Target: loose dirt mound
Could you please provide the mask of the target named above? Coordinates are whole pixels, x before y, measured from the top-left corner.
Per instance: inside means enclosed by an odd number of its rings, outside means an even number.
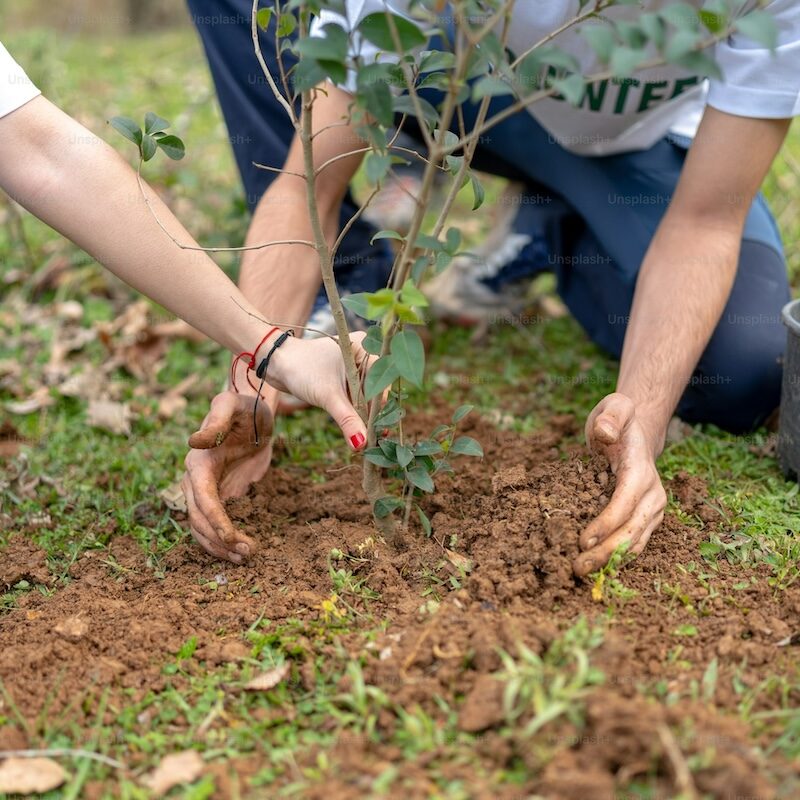
[[[591,601],[591,584],[575,580],[571,568],[581,530],[613,494],[614,479],[604,462],[558,451],[560,435],[573,421],[561,418],[546,435],[528,436],[499,432],[477,420],[468,431],[485,445],[485,461],[466,463],[426,504],[435,534],[428,540],[418,530],[403,553],[370,543],[373,530],[361,497],[358,467],[331,471],[323,484],[298,469],[276,469],[246,497],[229,503],[232,516],[263,545],[247,568],[212,561],[190,543],[176,546],[159,566],[160,578],[135,542],[118,537],[107,550],[86,552],[69,571],[73,581],[48,598],[34,591],[21,598],[18,608],[0,618],[0,677],[24,716],[32,722],[47,702],[50,715],[91,727],[95,705],[88,700],[106,687],[131,689],[134,699],[172,683],[180,688],[181,676],[165,676],[162,667],[190,636],[198,638],[196,657],[210,667],[248,655],[241,633],[263,614],[273,625],[290,618],[319,619],[321,603],[331,595],[330,554],[334,548],[359,558],[348,563],[378,599],[347,598],[359,612],[350,629],[374,629],[380,620],[390,621],[365,668],[365,678],[406,709],[418,706],[441,721],[443,700],[457,712],[460,730],[477,734],[474,747],[485,769],[482,778],[461,764],[438,764],[439,773],[469,782],[476,797],[606,798],[640,778],[656,784],[665,797],[687,790],[687,780],[715,798],[775,796],[743,725],[720,712],[736,709],[743,693],[769,676],[793,669],[791,648],[775,647],[800,613],[800,586],[776,594],[767,584],[765,567],[742,572],[723,560],[716,567],[702,561],[697,548],[708,532],[668,517],[642,557],[620,575],[633,597],[613,600],[610,630],[592,660],[605,674],[604,685],[587,691],[585,719],[561,717],[529,739],[519,734],[528,714],[510,731],[504,727],[500,651],[519,657],[521,643],[540,656],[582,615],[592,620],[607,615],[607,607]],[[391,746],[350,739],[336,753],[338,779],[324,786],[325,798],[364,797],[366,781],[400,756]],[[682,475],[671,487],[686,511],[712,527],[721,521],[697,479]],[[3,554],[3,575],[40,579],[41,557],[18,542]],[[438,757],[433,751],[403,766],[408,797],[428,797],[426,766]],[[525,764],[526,784],[505,790],[492,783],[492,773]],[[777,689],[753,695],[753,709],[777,708]],[[657,684],[668,705],[643,698],[640,688]],[[399,723],[392,713],[381,714],[377,728],[384,733]],[[355,656],[363,641],[353,633],[342,640]],[[775,758],[769,765],[773,780],[788,768]],[[438,605],[431,602],[432,574],[437,576]],[[706,669],[716,659],[717,678],[710,683]]]

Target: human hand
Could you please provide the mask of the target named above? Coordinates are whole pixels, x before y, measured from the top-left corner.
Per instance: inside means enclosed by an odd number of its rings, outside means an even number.
[[[186,472],[182,484],[187,503],[191,534],[209,554],[240,564],[256,551],[257,542],[236,529],[223,506],[226,499],[244,494],[249,486],[263,477],[269,468],[272,450],[273,415],[268,402],[258,404],[256,420],[259,433],[259,445],[255,440],[253,394],[225,391],[216,396],[200,429],[189,438],[190,450],[185,459]],[[327,338],[308,341],[289,339],[275,352],[268,371],[272,387],[288,391],[310,404],[322,407],[333,417],[354,450],[362,449],[366,441],[364,424],[348,399],[344,366],[338,344]],[[361,369],[370,357],[361,345],[364,333],[351,335],[357,366]]]
[[[292,395],[300,401],[325,409],[339,426],[345,438],[354,450],[362,449],[366,441],[366,426],[352,404],[349,396],[345,369],[338,343],[331,338],[324,337],[315,339],[288,339],[273,355],[266,378],[274,388]],[[360,332],[349,335],[357,367],[362,378],[368,365],[376,359],[366,352],[362,345],[365,333]]]
[[[273,416],[267,403],[259,403],[257,413],[259,444],[255,443],[253,413],[254,395],[223,391],[213,399],[210,410],[200,427],[189,439],[190,450],[185,459],[186,472],[182,481],[192,536],[209,554],[240,564],[254,552],[257,546],[255,541],[237,529],[228,516],[224,506],[224,500],[244,494],[251,483],[260,480],[266,473],[271,463]]]
[[[606,397],[593,409],[586,424],[587,443],[592,451],[606,456],[616,477],[616,489],[606,508],[586,527],[580,538],[581,553],[574,562],[574,571],[579,576],[584,576],[604,566],[618,546],[627,542],[631,554],[639,555],[663,519],[666,502],[666,496],[655,465],[658,448],[637,415],[633,401],[624,394],[614,393]]]

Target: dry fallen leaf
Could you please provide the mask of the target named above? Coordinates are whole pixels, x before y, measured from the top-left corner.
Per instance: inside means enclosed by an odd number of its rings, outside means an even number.
[[[193,783],[203,773],[204,763],[200,755],[193,750],[167,755],[160,763],[156,769],[142,780],[143,784],[149,788],[156,797],[161,797],[176,786]]]
[[[31,396],[25,400],[8,402],[4,405],[9,412],[22,415],[32,413],[52,405],[54,401],[50,394],[48,387],[42,386],[35,390]]]
[[[185,496],[181,486],[181,480],[178,480],[160,492],[160,496],[164,501],[167,507],[173,511],[180,511],[186,513],[187,507]]]
[[[87,421],[90,426],[100,428],[116,434],[131,435],[131,425],[132,413],[128,404],[107,400],[90,400],[87,412]]]
[[[50,791],[62,785],[67,778],[66,771],[55,761],[48,758],[16,758],[12,757],[0,762],[0,794],[20,794],[25,795],[38,794]]]
[[[86,399],[95,398],[108,391],[108,377],[96,369],[86,369],[78,373],[70,376],[58,386],[58,392],[64,396]]]
[[[268,691],[274,688],[286,678],[290,670],[290,662],[285,663],[258,675],[245,684],[242,688],[247,691]]]
[[[0,460],[16,456],[19,452],[21,444],[25,441],[16,428],[11,422],[6,420],[0,426]]]
[[[158,410],[158,415],[163,419],[171,419],[179,412],[185,409],[187,405],[186,392],[197,382],[198,378],[197,374],[190,374],[176,385],[168,390],[159,401]]]
[[[449,562],[459,570],[467,573],[471,571],[472,567],[472,561],[468,558],[445,547],[445,554]]]

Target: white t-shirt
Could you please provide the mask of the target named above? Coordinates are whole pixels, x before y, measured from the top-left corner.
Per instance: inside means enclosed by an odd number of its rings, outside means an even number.
[[[39,90],[28,77],[24,71],[11,56],[0,41],[0,117],[7,115],[40,94]]]
[[[573,107],[561,99],[547,98],[528,106],[528,112],[565,148],[578,154],[597,156],[649,148],[670,131],[692,137],[706,104],[733,115],[760,118],[787,118],[800,114],[800,0],[774,0],[764,5],[779,27],[779,43],[775,54],[737,33],[714,46],[712,54],[724,73],[725,81],[705,81],[688,69],[669,64],[637,72],[631,79],[601,81],[589,87],[580,107]],[[518,0],[514,7],[507,44],[510,52],[519,55],[579,13],[579,0]],[[315,32],[325,22],[337,22],[349,30],[369,14],[387,9],[408,17],[409,0],[346,0],[347,18],[326,12],[316,21]],[[551,43],[576,57],[585,76],[606,70],[584,37],[573,27],[554,38]],[[657,11],[674,0],[643,0],[637,5],[614,5],[602,13],[607,18],[636,20],[643,11]],[[392,60],[392,55],[380,53],[376,47],[356,35],[353,46],[366,63],[377,60]],[[344,89],[353,89],[355,77],[351,75]],[[699,9],[705,0],[689,0],[690,4]],[[748,3],[743,9],[750,10],[755,3]],[[601,24],[594,21],[581,24]]]

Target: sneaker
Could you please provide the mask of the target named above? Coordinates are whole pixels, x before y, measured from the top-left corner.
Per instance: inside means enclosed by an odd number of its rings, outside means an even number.
[[[527,296],[531,280],[551,267],[553,249],[551,231],[551,223],[558,212],[554,198],[541,194],[527,194],[521,184],[510,184],[498,200],[499,216],[485,240],[471,253],[456,257],[445,270],[427,283],[425,288],[434,316],[468,325],[510,319],[519,314],[529,302]]]

